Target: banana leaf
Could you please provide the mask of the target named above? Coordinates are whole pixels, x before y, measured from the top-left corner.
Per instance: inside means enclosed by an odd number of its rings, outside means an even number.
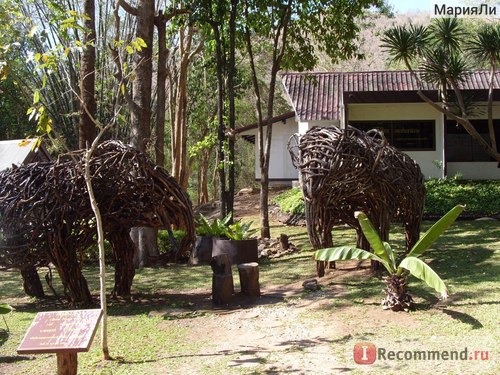
[[[465,208],[465,205],[458,205],[453,208],[433,225],[417,242],[413,247],[407,255],[417,257],[426,251],[447,228],[452,224]]]
[[[378,233],[369,219],[364,212],[356,212],[355,216],[360,224],[362,230],[364,234],[371,246],[373,250],[375,255],[382,259],[385,267],[391,273],[395,272],[395,265],[393,260],[394,256],[390,247],[391,246],[385,246]],[[389,248],[389,253],[387,249],[387,248]]]
[[[379,257],[375,254],[359,248],[347,246],[340,246],[342,247],[327,248],[316,250],[314,258],[318,261],[330,261],[353,260],[375,260],[383,264],[386,269],[390,272],[386,261]]]
[[[448,292],[446,286],[443,281],[434,271],[433,269],[420,259],[415,257],[406,257],[400,262],[399,267],[407,269],[412,275],[422,280],[439,293],[444,300],[448,297]]]

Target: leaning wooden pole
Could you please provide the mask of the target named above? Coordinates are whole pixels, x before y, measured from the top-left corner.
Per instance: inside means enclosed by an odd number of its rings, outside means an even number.
[[[102,135],[109,125],[101,129],[99,133],[93,142],[90,148],[87,148],[85,155],[85,161],[84,176],[91,205],[96,221],[98,243],[99,255],[99,265],[100,271],[99,275],[100,281],[100,303],[102,312],[101,327],[101,344],[103,353],[103,357],[106,361],[112,359],[109,353],[109,349],[107,339],[107,313],[106,290],[105,256],[104,238],[104,234],[102,218],[94,193],[92,185],[92,178],[90,168],[90,162],[94,151]]]

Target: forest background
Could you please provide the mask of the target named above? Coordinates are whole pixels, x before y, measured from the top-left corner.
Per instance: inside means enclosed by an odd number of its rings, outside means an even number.
[[[0,140],[26,138],[48,131],[52,142],[46,142],[53,155],[86,145],[79,143],[81,63],[86,48],[85,39],[86,29],[83,2],[42,1],[38,2],[5,0],[0,5],[0,17],[4,20],[0,28],[0,62],[2,70],[0,85]],[[213,33],[189,22],[187,13],[173,9],[184,9],[181,3],[173,4],[158,2],[155,6],[155,15],[164,14],[166,30],[165,51],[159,48],[159,32],[155,29],[152,54],[153,74],[151,93],[150,130],[146,149],[156,162],[176,174],[195,204],[202,204],[217,198],[218,186],[216,149],[217,145],[217,79]],[[95,93],[96,105],[95,120],[102,124],[114,121],[115,125],[106,137],[129,141],[131,137],[131,114],[125,93],[136,79],[132,61],[145,46],[137,36],[137,17],[121,9],[115,10],[115,1],[101,1],[95,8]],[[380,31],[397,24],[429,22],[429,13],[395,15],[371,12],[357,22],[361,29],[354,57],[337,63],[323,51],[317,50],[314,71],[353,71],[390,69],[387,57],[380,47]],[[244,45],[236,49],[235,122],[237,127],[255,123],[257,118],[251,68]],[[255,155],[253,145],[239,138],[235,141],[235,189],[256,185],[254,178]],[[262,37],[255,58],[263,94],[268,90],[269,67],[272,63],[272,45]],[[278,115],[292,110],[283,95],[278,75],[277,92],[273,113]],[[158,83],[163,79],[158,76],[165,75],[165,104],[160,104]],[[186,130],[181,134],[186,150],[181,152],[175,129],[184,126]],[[185,151],[185,163],[180,171],[173,171],[176,156],[181,157]],[[165,56],[164,69],[158,69],[159,53]],[[48,121],[40,127],[40,115]]]

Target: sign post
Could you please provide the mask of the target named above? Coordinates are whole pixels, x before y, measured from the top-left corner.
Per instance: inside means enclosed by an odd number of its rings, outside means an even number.
[[[29,354],[56,353],[57,357],[57,375],[73,375],[77,374],[77,352],[88,352],[102,315],[102,309],[89,309],[87,310],[75,310],[44,312],[38,313],[25,335],[20,345],[16,351],[20,354]]]

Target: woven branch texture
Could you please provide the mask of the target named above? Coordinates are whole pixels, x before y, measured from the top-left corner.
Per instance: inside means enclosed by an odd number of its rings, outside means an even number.
[[[406,154],[389,145],[383,134],[377,130],[366,132],[348,126],[346,130],[335,127],[315,127],[299,138],[290,139],[288,146],[294,165],[300,172],[302,189],[306,205],[306,217],[309,235],[312,245],[316,248],[332,246],[331,232],[334,225],[347,224],[358,230],[358,245],[363,244],[358,223],[354,216],[355,211],[364,211],[380,231],[382,237],[387,240],[390,222],[399,222],[405,226],[407,247],[411,247],[418,240],[422,215],[425,192],[423,176],[417,163]],[[363,248],[367,247],[365,240]]]
[[[7,169],[0,173],[0,266],[20,268],[45,265],[51,262],[63,267],[66,260],[75,258],[73,253],[83,250],[96,243],[96,225],[84,178],[84,150],[60,156],[57,161],[31,164]],[[102,217],[107,238],[116,233],[123,233],[124,229],[141,226],[164,228],[176,227],[185,231],[186,235],[178,247],[178,255],[191,251],[195,236],[193,214],[191,203],[187,195],[165,169],[157,166],[144,154],[133,148],[116,141],[108,141],[99,145],[90,161],[93,188]]]

